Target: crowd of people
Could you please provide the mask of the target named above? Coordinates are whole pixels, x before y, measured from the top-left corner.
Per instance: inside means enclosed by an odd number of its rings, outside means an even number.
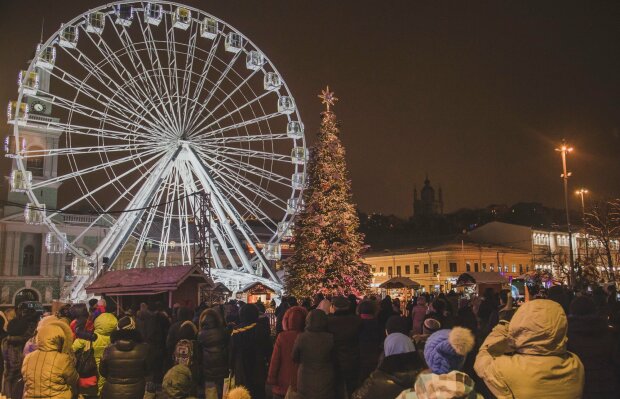
[[[56,314],[42,317],[30,308],[20,307],[13,312],[0,313],[1,363],[0,393],[11,399],[50,398],[101,398],[130,399],[153,398],[303,399],[566,398],[617,398],[620,373],[619,336],[620,309],[614,289],[575,294],[562,287],[553,287],[542,297],[527,296],[522,304],[513,299],[509,290],[487,290],[482,296],[469,299],[456,293],[417,296],[406,302],[389,298],[317,295],[299,302],[295,297],[283,297],[279,305],[271,303],[268,311],[263,303],[247,304],[236,301],[195,307],[177,305],[168,310],[159,302],[143,303],[136,309],[110,309],[104,299],[61,307]]]

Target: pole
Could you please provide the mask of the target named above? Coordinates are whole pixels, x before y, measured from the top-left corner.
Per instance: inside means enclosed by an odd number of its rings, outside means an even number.
[[[569,286],[574,289],[576,280],[574,265],[573,249],[572,238],[572,234],[570,222],[570,214],[568,198],[568,182],[569,174],[567,171],[567,167],[566,154],[573,150],[567,146],[565,140],[563,140],[562,147],[558,150],[561,152],[563,172],[562,176],[563,180],[564,193],[564,197],[566,216],[567,227],[569,246],[569,254],[570,276]]]

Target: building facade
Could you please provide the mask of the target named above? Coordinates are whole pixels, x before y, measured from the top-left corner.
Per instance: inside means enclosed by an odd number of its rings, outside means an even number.
[[[74,274],[87,273],[90,267],[84,259],[66,252],[64,245],[55,237],[41,221],[26,219],[25,212],[29,199],[23,190],[15,187],[13,180],[17,168],[15,160],[22,155],[6,147],[6,154],[13,159],[8,177],[10,190],[7,195],[8,205],[1,208],[0,227],[0,307],[15,306],[25,300],[39,301],[50,306],[52,301],[61,297],[61,291],[69,285]],[[20,120],[20,142],[15,148],[26,148],[29,154],[35,154],[40,151],[40,156],[21,157],[26,170],[32,173],[32,184],[41,186],[33,191],[39,202],[45,205],[48,212],[46,216],[51,217],[49,211],[58,208],[58,193],[62,183],[54,181],[58,174],[59,160],[56,155],[43,154],[48,150],[58,149],[62,131],[48,128],[49,122],[59,122],[51,116],[51,104],[42,98],[25,98],[30,111],[26,120]],[[83,234],[83,226],[90,224],[94,217],[81,215],[58,214],[52,217],[61,223],[63,233],[84,253],[88,254],[93,251],[106,232],[104,227],[92,229],[87,236]],[[40,79],[39,87],[42,91],[49,92],[49,73],[42,69],[37,69]],[[12,132],[13,126],[8,127]]]
[[[371,266],[372,280],[371,287],[376,288],[382,283],[393,277],[401,276],[407,277],[421,285],[421,289],[425,292],[446,292],[452,289],[458,278],[464,272],[498,272],[507,278],[517,277],[532,268],[532,258],[529,251],[499,246],[467,243],[450,243],[427,248],[416,248],[387,251],[366,254],[363,261]]]
[[[530,227],[494,221],[486,224],[468,233],[470,240],[480,243],[491,243],[497,245],[501,245],[530,252],[532,257],[532,263],[537,270],[547,270],[557,273],[558,268],[565,267],[569,264],[569,236],[567,232],[556,230]],[[599,270],[603,271],[606,266],[604,259],[601,255],[601,245],[597,240],[581,231],[574,231],[572,237],[573,259],[577,262],[593,262]],[[610,240],[611,254],[614,261],[614,268],[616,272],[620,271],[620,239]]]
[[[431,185],[427,175],[422,189],[420,192],[420,196],[418,197],[417,188],[414,188],[413,209],[413,217],[418,216],[439,215],[443,214],[443,198],[442,189],[439,187],[437,197],[434,189]]]

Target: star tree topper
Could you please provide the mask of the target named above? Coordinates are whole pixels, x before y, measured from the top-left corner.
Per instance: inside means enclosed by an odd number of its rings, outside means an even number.
[[[322,104],[326,104],[326,111],[330,113],[330,106],[333,106],[338,99],[339,98],[335,97],[334,92],[330,92],[329,87],[328,85],[325,90],[322,90],[321,94],[317,97],[321,99]]]

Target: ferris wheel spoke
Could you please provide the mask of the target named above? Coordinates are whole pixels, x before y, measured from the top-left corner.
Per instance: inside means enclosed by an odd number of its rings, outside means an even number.
[[[144,182],[140,179],[136,179],[133,183],[110,204],[90,223],[88,227],[83,230],[72,242],[72,245],[80,241],[82,236],[84,236],[99,220],[107,218],[113,225],[116,220],[109,213],[121,200],[126,199],[135,188],[135,187]],[[64,206],[60,211],[68,209],[91,196],[101,190],[114,183],[115,182],[111,180],[99,186],[88,194],[81,197],[69,204]],[[124,173],[123,175],[117,177],[117,180],[131,173],[147,163],[149,161],[145,161]],[[157,164],[155,163],[149,167],[144,175],[149,175],[154,170]],[[60,212],[56,212],[49,215],[48,218],[49,220]],[[151,160],[155,158],[154,156]]]
[[[207,138],[202,142],[206,145],[224,145],[230,143],[236,143],[257,142],[279,140],[291,140],[286,133],[271,133],[269,134],[253,134],[247,135],[231,136],[215,137]]]
[[[256,195],[269,202],[283,211],[286,211],[286,203],[280,198],[256,183],[248,179],[239,173],[239,171],[220,163],[220,169],[224,169],[229,173],[225,173],[217,168],[212,168],[211,171],[218,176],[227,180],[234,185],[242,182],[248,189],[252,189]],[[206,156],[210,159],[214,159],[213,158]]]
[[[69,134],[73,134],[99,138],[128,141],[143,144],[148,142],[152,142],[152,138],[150,139],[144,135],[138,135],[124,131],[106,129],[75,125],[70,125],[52,121],[44,123],[47,127],[53,130],[59,130]]]
[[[139,154],[133,154],[125,157],[110,161],[102,165],[96,165],[77,171],[36,183],[32,184],[31,189],[37,189],[62,182],[76,177],[99,171],[105,168],[114,166],[135,160],[154,153],[161,152],[157,149],[153,149]]]
[[[198,35],[198,24],[193,23],[191,29],[191,35],[189,43],[189,47],[187,53],[185,63],[186,66],[184,70],[183,83],[183,87],[179,97],[183,100],[182,113],[181,126],[184,132],[187,128],[187,121],[188,109],[190,100],[189,95],[191,84],[191,76],[193,72],[194,61],[195,59],[196,43]]]
[[[206,60],[203,65],[203,68],[200,75],[200,78],[193,92],[192,98],[198,98],[200,94],[204,87],[204,85],[208,78],[216,51],[219,45],[222,36],[218,35],[216,39],[213,41]],[[187,122],[186,126],[192,126],[195,121],[194,119],[194,115],[196,108],[196,102],[190,108],[187,118],[188,122]]]
[[[82,91],[90,97],[96,97],[103,96],[109,103],[115,106],[110,108],[115,111],[121,109],[146,123],[153,128],[164,130],[165,127],[171,127],[157,123],[165,119],[155,117],[144,105],[144,101],[137,99],[135,92],[130,93],[126,91],[124,85],[120,85],[113,79],[97,64],[87,56],[78,48],[74,50],[78,52],[77,58],[70,50],[61,47],[65,53],[72,57],[78,63],[82,62],[86,64],[89,74],[85,79],[79,79],[59,68],[60,71],[70,77],[73,82],[79,82],[81,86],[87,80],[89,76],[95,77],[100,83],[106,87],[117,101],[108,96],[104,96],[102,92],[91,87],[87,86],[90,90],[87,92],[75,88],[78,92]],[[148,120],[143,115],[148,115],[154,119]],[[142,113],[135,112],[134,109],[141,109]],[[109,63],[109,57],[102,62]],[[126,118],[126,113],[120,115]],[[127,81],[134,82],[134,79]]]
[[[86,33],[104,58],[112,61],[108,64],[113,68],[120,78],[121,82],[130,81],[134,78],[133,74],[129,72],[129,71],[123,62],[119,59],[117,55],[103,39],[99,35],[97,42],[93,39],[90,33]],[[137,102],[139,105],[141,99],[149,103],[154,110],[158,108],[151,98],[153,96],[139,86],[133,87],[128,87],[126,88],[134,94],[128,98],[138,98]],[[110,19],[111,24],[115,23]],[[172,119],[170,119],[171,123]]]
[[[163,101],[160,90],[157,86],[151,79],[149,71],[144,64],[136,48],[134,43],[129,36],[126,28],[124,26],[120,32],[116,26],[114,27],[119,39],[127,50],[127,54],[131,59],[137,74],[140,75],[137,66],[140,66],[154,93],[159,94],[159,101]],[[152,107],[159,116],[159,119],[164,122],[167,128],[172,131],[178,131],[178,126],[174,126],[173,119],[168,112],[165,117],[159,112],[159,107]],[[164,111],[167,110],[163,106]]]
[[[172,103],[176,103],[176,108],[175,121],[179,131],[181,130],[181,112],[179,98],[179,85],[176,53],[176,42],[174,34],[174,27],[168,25],[168,18],[164,18],[164,24],[166,35],[166,46],[168,61],[168,69],[174,73],[170,73],[170,85],[173,95],[170,99]]]
[[[202,147],[205,152],[220,155],[230,155],[242,157],[248,157],[254,159],[260,159],[270,161],[275,161],[289,163],[293,162],[290,154],[281,154],[243,148],[237,147],[230,147],[212,146],[203,144]]]
[[[201,106],[201,109],[208,105],[214,96],[217,91],[218,91],[221,84],[225,79],[232,68],[238,59],[242,51],[238,51],[230,60],[226,65],[226,67],[218,79],[215,83],[210,89],[209,93],[206,99],[201,103],[205,106]],[[195,123],[195,118],[189,126],[193,129],[196,128],[192,125]]]
[[[209,120],[210,117],[234,95],[242,87],[248,83],[251,78],[255,76],[255,75],[259,70],[254,70],[239,84],[232,90],[221,100],[219,100],[219,104],[212,109],[210,109],[208,114],[204,117],[203,121]],[[204,102],[200,106],[200,110],[207,109],[211,97]],[[219,80],[217,85],[216,83],[216,87],[219,86]]]
[[[90,154],[102,152],[115,152],[137,150],[154,147],[150,144],[144,144],[134,143],[132,144],[104,145],[100,146],[78,147],[61,148],[25,150],[19,157],[23,159],[54,156],[69,155],[77,155]]]
[[[238,159],[229,157],[221,154],[217,154],[217,158],[210,156],[199,150],[198,152],[202,155],[209,158],[212,162],[221,163],[231,168],[235,168],[238,170],[243,170],[244,172],[248,172],[262,179],[267,179],[272,182],[282,184],[283,186],[290,187],[292,183],[291,177],[282,176],[270,170],[264,169]]]
[[[199,135],[197,134],[202,133],[201,138],[206,138],[232,130],[239,129],[243,127],[253,125],[282,115],[279,111],[274,113],[264,115],[248,120],[216,129],[212,130],[205,130],[214,124],[211,124],[204,128],[199,131],[195,131],[193,136]]]
[[[174,178],[175,198],[175,202],[177,205],[178,213],[177,224],[179,235],[181,254],[181,260],[182,264],[191,264],[191,241],[189,233],[189,216],[184,206],[186,199],[185,191],[181,185],[181,182],[178,168],[175,168]]]

